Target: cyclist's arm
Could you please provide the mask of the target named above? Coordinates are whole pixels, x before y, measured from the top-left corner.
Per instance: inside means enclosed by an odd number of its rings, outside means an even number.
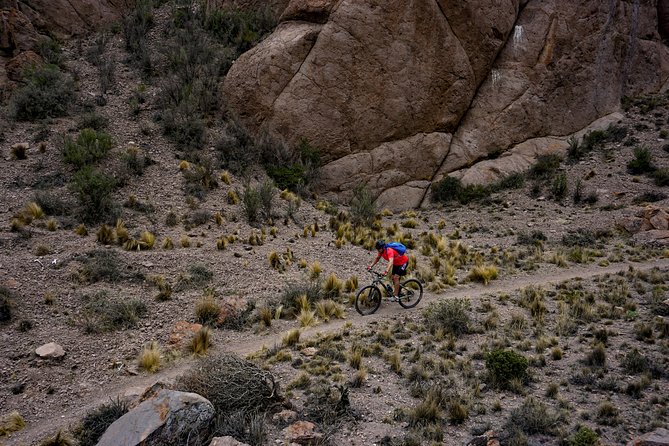
[[[394,260],[394,256],[390,255],[388,261],[389,259],[388,265],[385,272],[385,275],[388,275],[392,269]]]
[[[377,256],[373,262],[368,266],[368,270],[370,270],[374,267],[381,257],[381,254],[377,254]]]

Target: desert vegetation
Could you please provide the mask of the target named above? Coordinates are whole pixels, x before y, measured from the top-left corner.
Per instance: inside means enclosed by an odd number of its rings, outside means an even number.
[[[14,128],[0,130],[7,167],[0,174],[3,189],[0,238],[0,332],[9,340],[1,348],[0,442],[10,437],[33,444],[95,444],[106,428],[131,408],[124,401],[108,399],[108,393],[179,370],[175,389],[196,392],[210,400],[216,411],[214,421],[202,432],[190,432],[189,444],[207,444],[213,436],[230,435],[253,446],[279,442],[286,423],[272,419],[285,405],[293,408],[296,419],[314,422],[324,444],[442,444],[455,438],[461,444],[492,429],[507,445],[619,443],[669,423],[669,325],[667,248],[634,238],[619,221],[647,205],[665,206],[669,152],[665,144],[669,112],[666,96],[627,100],[628,121],[571,139],[566,153],[539,156],[531,167],[488,186],[465,185],[450,175],[433,184],[429,208],[393,212],[379,207],[369,185],[360,185],[349,200],[320,197],[316,189],[322,153],[307,140],[288,143],[271,134],[252,135],[236,117],[226,114],[217,88],[233,61],[271,31],[278,20],[267,10],[190,8],[191,3],[140,1],[122,22],[93,36],[64,44],[52,39],[42,47],[48,64],[30,71],[3,104],[1,114]],[[419,306],[409,311],[384,302],[378,315],[362,318],[352,308],[356,291],[371,281],[365,270],[375,255],[375,240],[400,241],[409,248],[410,275],[422,281],[427,294]],[[52,340],[63,344],[67,356],[59,360],[35,358],[34,349]],[[48,433],[32,428],[51,419]],[[64,410],[68,422],[55,425]],[[181,333],[178,323],[195,324]],[[98,400],[98,408],[82,411]]]

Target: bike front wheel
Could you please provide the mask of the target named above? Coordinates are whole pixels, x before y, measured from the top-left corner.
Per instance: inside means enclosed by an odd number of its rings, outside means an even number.
[[[400,284],[400,293],[399,304],[404,308],[412,308],[416,306],[420,301],[422,297],[423,293],[423,288],[421,283],[416,279],[410,279]]]
[[[357,293],[355,301],[355,309],[362,315],[369,315],[377,311],[381,303],[381,292],[376,286],[368,285],[363,288]]]

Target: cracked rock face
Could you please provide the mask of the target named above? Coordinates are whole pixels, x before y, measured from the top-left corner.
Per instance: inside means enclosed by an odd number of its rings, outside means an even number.
[[[669,50],[659,40],[657,3],[589,0],[480,0],[471,2],[391,0],[292,0],[285,10],[280,24],[271,36],[237,60],[225,79],[223,90],[230,107],[254,130],[266,129],[294,142],[304,138],[320,150],[325,164],[319,187],[325,197],[347,199],[357,185],[366,184],[379,198],[378,205],[399,209],[423,204],[430,184],[448,174],[460,176],[464,182],[491,181],[503,174],[524,169],[535,155],[567,150],[567,138],[601,119],[610,121],[623,96],[660,91],[669,76]],[[492,155],[505,157],[502,170],[495,168]]]

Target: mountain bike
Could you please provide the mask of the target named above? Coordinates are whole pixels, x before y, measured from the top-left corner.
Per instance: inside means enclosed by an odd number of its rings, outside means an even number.
[[[383,289],[388,297],[393,297],[393,286],[391,283],[384,281],[385,275],[369,269],[373,279],[371,284],[364,287],[357,293],[355,301],[355,309],[362,315],[369,315],[377,311],[381,304],[382,298],[382,291]],[[400,294],[398,302],[403,308],[414,308],[420,301],[423,294],[423,288],[421,283],[416,279],[411,278],[400,283]]]

